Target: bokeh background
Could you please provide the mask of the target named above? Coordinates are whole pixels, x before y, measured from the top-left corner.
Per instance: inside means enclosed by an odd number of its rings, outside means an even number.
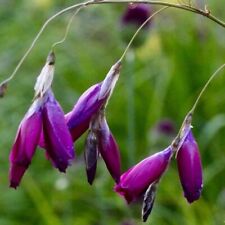
[[[147,156],[168,146],[179,128],[185,115],[191,107],[204,84],[209,77],[225,60],[225,30],[214,22],[195,14],[171,8],[164,12],[152,21],[150,29],[145,34],[145,40],[141,39],[139,45],[130,50],[124,62],[119,81],[107,108],[107,118],[111,129],[120,147],[124,171]],[[60,174],[45,158],[43,150],[38,149],[30,167],[25,175],[19,188],[15,190],[8,187],[8,156],[20,121],[31,103],[33,95],[33,86],[53,42],[60,40],[72,13],[67,13],[50,24],[11,83],[6,98],[0,99],[0,225],[115,225],[141,225],[141,203],[129,205],[113,191],[114,184],[102,160],[99,160],[97,176],[92,187],[87,183],[83,156],[85,134],[76,144],[77,159],[66,174]],[[147,224],[162,225],[217,225],[224,224],[225,218],[225,112],[225,71],[212,83],[201,100],[194,115],[193,131],[200,148],[204,172],[204,186],[201,199],[190,206],[184,198],[178,176],[175,159],[160,184],[154,208]],[[56,48],[56,72],[53,89],[65,112],[70,111],[79,96],[90,86],[102,80],[111,66],[121,55],[127,43],[123,38],[127,31],[120,23],[121,17],[126,7],[125,3],[88,7],[77,15],[73,23],[66,42]],[[0,80],[4,79],[11,73],[45,20],[59,10],[76,2],[75,1],[51,0],[0,0]],[[210,10],[221,19],[225,20],[224,0],[205,0]],[[204,1],[197,1],[200,7],[204,7]],[[165,129],[165,124],[170,124],[170,129]],[[153,7],[153,11],[159,8]]]

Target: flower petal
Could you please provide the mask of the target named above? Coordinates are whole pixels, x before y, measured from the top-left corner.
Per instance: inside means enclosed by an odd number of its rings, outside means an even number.
[[[21,180],[23,175],[31,162],[33,156],[35,152],[39,139],[42,127],[42,117],[40,108],[38,104],[38,100],[36,100],[32,105],[22,121],[21,121],[14,144],[11,151],[9,159],[10,159],[10,174],[9,172],[10,180],[10,186],[14,188],[16,188],[19,184]]]
[[[47,151],[47,154],[52,161],[55,167],[59,169],[60,172],[65,172],[72,159],[74,159],[74,151],[72,139],[70,133],[66,124],[63,111],[51,92],[48,92],[48,98],[47,98],[43,108],[43,130],[45,143],[45,147]]]

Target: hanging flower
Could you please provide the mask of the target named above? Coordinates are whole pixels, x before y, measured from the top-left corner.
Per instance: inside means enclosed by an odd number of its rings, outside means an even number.
[[[167,169],[169,163],[172,156],[172,152],[171,147],[168,147],[168,148],[162,151],[148,157],[137,164],[121,175],[119,185],[118,183],[115,187],[115,191],[124,197],[128,203],[138,199],[138,198],[144,194],[150,185],[158,181]]]
[[[50,53],[44,66],[39,76],[35,85],[35,99],[29,110],[21,122],[17,132],[17,135],[9,157],[10,161],[10,187],[16,188],[19,184],[23,175],[31,162],[42,133],[47,154],[53,163],[53,165],[62,172],[65,172],[67,167],[72,159],[74,158],[73,142],[64,118],[64,113],[56,100],[51,90],[51,85],[53,78],[55,57],[53,53]]]
[[[203,185],[202,176],[202,168],[199,150],[196,142],[194,138],[190,127],[186,131],[186,138],[184,139],[182,144],[177,154],[177,162],[180,180],[183,188],[185,198],[186,198],[189,203],[191,203],[196,200],[199,199]]]
[[[114,65],[113,65],[103,81],[103,82],[94,85],[84,92],[78,100],[71,112],[67,113],[65,117],[69,129],[73,139],[73,141],[76,141],[89,127],[90,122],[92,118],[100,109],[103,105],[105,105],[110,96],[113,89],[118,79],[121,65],[121,61],[119,61]]]

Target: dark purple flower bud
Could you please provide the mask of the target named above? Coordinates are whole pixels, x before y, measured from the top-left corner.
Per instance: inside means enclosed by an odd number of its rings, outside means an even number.
[[[117,184],[118,183],[119,183],[121,172],[120,154],[118,145],[117,145],[116,141],[111,132],[109,128],[104,115],[100,112],[99,114],[95,125],[97,130],[96,130],[98,141],[98,149],[111,175]]]
[[[42,127],[42,119],[40,105],[40,101],[36,99],[25,116],[21,122],[17,132],[17,135],[9,157],[10,161],[10,170],[9,175],[10,183],[10,187],[16,188],[19,184],[23,175],[31,162],[33,156],[35,152],[35,150],[39,140]]]
[[[46,95],[46,99],[43,108],[43,131],[46,151],[48,156],[52,161],[54,166],[60,170],[58,171],[65,172],[70,163],[74,158],[74,151],[72,139],[64,118],[64,113],[58,103],[55,99],[50,90]]]
[[[152,12],[151,7],[147,4],[139,3],[141,4],[130,4],[124,14],[122,18],[122,23],[125,25],[134,25],[138,27],[144,23],[150,16]],[[146,24],[145,28],[146,28],[150,25],[150,21]]]
[[[172,152],[171,147],[168,147],[168,148],[149,157],[143,160],[136,165],[131,168],[120,177],[120,183],[115,186],[115,191],[117,192],[125,198],[128,203],[138,199],[141,195],[145,193],[149,186],[160,179],[163,174],[166,170],[170,161],[171,155],[172,157]]]
[[[97,138],[95,134],[92,130],[90,130],[87,137],[85,147],[85,155],[86,171],[89,184],[92,184],[94,180],[96,172],[97,165],[98,151],[98,143]]]
[[[191,129],[189,129],[189,130],[186,137],[183,142],[180,149],[178,150],[177,157],[177,162],[180,180],[183,188],[185,198],[186,198],[189,203],[191,203],[196,200],[199,199],[203,185],[202,176],[202,168],[199,150],[196,142],[193,136]]]
[[[94,85],[84,92],[78,100],[74,107],[72,111],[67,114],[66,114],[65,118],[73,139],[73,141],[77,140],[88,128],[91,120],[93,116],[97,115],[96,114],[100,109],[106,102],[110,96],[118,79],[120,70],[121,63],[119,60],[117,63],[113,65],[103,81],[103,82]]]

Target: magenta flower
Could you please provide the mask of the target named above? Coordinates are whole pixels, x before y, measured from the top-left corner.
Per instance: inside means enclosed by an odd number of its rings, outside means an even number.
[[[188,132],[186,137],[183,142],[180,149],[179,150],[177,156],[177,162],[180,180],[183,188],[185,198],[186,198],[189,203],[191,203],[196,200],[199,199],[203,185],[202,176],[202,168],[199,150],[196,142],[194,138],[192,133],[191,128],[186,132]]]
[[[65,117],[69,129],[73,139],[73,141],[76,141],[88,128],[92,118],[96,115],[102,106],[105,105],[110,96],[113,89],[118,79],[121,64],[119,60],[115,65],[113,65],[103,81],[103,82],[94,85],[84,92],[78,100],[71,112],[67,113]]]
[[[144,194],[150,185],[158,181],[166,170],[170,161],[172,155],[172,151],[170,146],[168,148],[149,157],[143,160],[136,165],[131,168],[120,177],[120,182],[115,187],[115,191],[124,197],[128,203],[138,199],[138,198]]]
[[[11,151],[10,156],[9,158],[11,163],[10,168],[10,187],[16,188],[19,184],[22,177],[26,170],[29,166],[36,149],[39,139],[42,127],[42,121],[41,114],[40,101],[36,99],[25,116],[21,122],[18,129],[14,144]]]
[[[63,111],[55,99],[50,87],[53,78],[54,66],[54,56],[52,52],[48,57],[45,65],[37,80],[35,87],[35,99],[29,110],[22,121],[18,129],[17,135],[9,157],[10,161],[10,187],[16,188],[19,184],[23,175],[31,162],[42,133],[47,155],[52,162],[54,166],[64,173],[70,162],[74,157],[73,142],[65,120]]]

